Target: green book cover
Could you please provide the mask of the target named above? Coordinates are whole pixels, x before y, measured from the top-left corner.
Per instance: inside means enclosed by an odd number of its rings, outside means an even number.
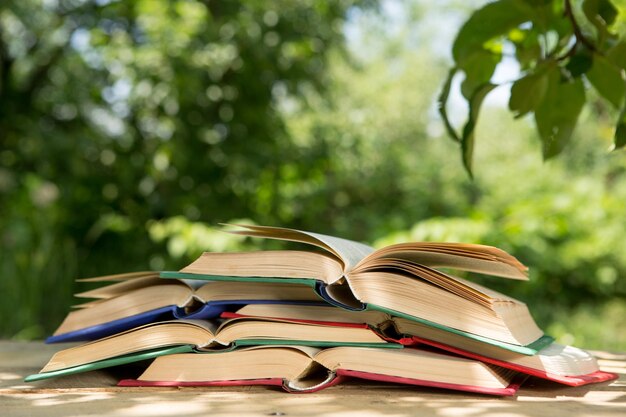
[[[25,382],[32,382],[62,376],[70,375],[105,368],[151,359],[164,355],[182,353],[189,353],[195,351],[193,346],[189,345],[183,345],[179,346],[169,347],[149,350],[133,353],[99,361],[58,370],[30,375],[25,378]]]
[[[512,344],[493,339],[467,332],[456,329],[427,320],[400,312],[371,304],[367,304],[366,310],[371,310],[380,311],[390,315],[403,318],[414,321],[436,328],[463,336],[475,340],[502,348],[507,350],[526,355],[532,356],[545,347],[551,344],[554,340],[552,336],[545,335],[530,344],[525,346]]]

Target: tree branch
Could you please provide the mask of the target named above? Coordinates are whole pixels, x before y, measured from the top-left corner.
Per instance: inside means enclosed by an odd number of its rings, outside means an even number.
[[[579,43],[577,40],[566,53],[561,56],[556,58],[557,61],[562,61],[573,56],[574,55],[579,44]]]
[[[592,51],[597,52],[596,46],[590,41],[586,38],[574,15],[571,0],[564,0],[565,9],[564,12],[565,16],[570,20],[574,34],[576,38],[576,43],[580,43],[582,44]],[[576,44],[575,46],[571,49],[575,49]],[[574,52],[570,50],[571,54]]]

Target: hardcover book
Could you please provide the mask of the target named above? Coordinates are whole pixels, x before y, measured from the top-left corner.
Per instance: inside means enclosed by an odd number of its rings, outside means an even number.
[[[387,382],[424,386],[495,395],[514,395],[522,380],[517,372],[469,359],[418,349],[385,349],[350,347],[339,347],[320,350],[308,347],[276,346],[264,346],[214,354],[176,354],[158,357],[137,380],[121,380],[119,386],[217,386],[240,385],[279,385],[290,392],[313,392],[336,384],[346,377],[352,377]]]
[[[326,304],[308,283],[276,281],[236,282],[172,279],[165,280],[160,278],[158,272],[142,272],[113,275],[79,280],[85,282],[115,282],[90,291],[77,294],[75,296],[96,300],[76,305],[50,338],[46,339],[47,343],[94,340],[149,323],[174,319],[209,319],[217,317],[223,312],[238,306],[254,303],[279,303]]]
[[[340,346],[354,346],[399,349],[403,346],[380,336],[365,324],[346,323],[342,326],[272,319],[246,318],[236,318],[224,321],[219,325],[212,321],[200,320],[180,320],[152,323],[114,335],[57,352],[41,370],[37,379],[61,375],[60,371],[67,369],[77,371],[81,366],[84,371],[102,368],[101,361],[124,357],[130,358],[148,351],[155,351],[174,346],[190,346],[197,351],[212,351],[229,350],[244,346],[259,345],[299,345],[319,347]],[[88,365],[99,362],[97,368]]]

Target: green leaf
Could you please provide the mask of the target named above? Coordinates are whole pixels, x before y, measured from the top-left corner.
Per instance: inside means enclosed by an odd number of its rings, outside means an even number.
[[[469,100],[478,87],[489,82],[494,72],[497,65],[500,61],[501,57],[501,53],[494,53],[485,49],[481,49],[468,56],[461,67],[465,74],[465,78],[461,86],[461,91],[464,97]]]
[[[591,69],[587,72],[586,76],[590,82],[599,93],[603,97],[613,104],[617,109],[621,108],[624,100],[625,88],[624,80],[622,74],[622,70],[617,67],[604,57],[598,54],[594,54],[593,63]]]
[[[614,36],[609,32],[609,28],[615,20],[618,14],[617,10],[610,0],[584,0],[582,7],[584,14],[597,30],[597,42],[600,47],[607,38]]]
[[[582,6],[583,11],[588,20],[599,30],[604,30],[613,24],[618,14],[618,11],[610,0],[584,0]]]
[[[543,145],[543,151],[544,159],[549,159],[559,154],[570,140],[580,113],[585,102],[585,92],[581,78],[574,81],[561,80],[559,68],[553,66],[547,74],[549,85],[543,100],[534,113],[537,126]]]
[[[534,110],[542,101],[548,88],[548,77],[543,73],[531,74],[526,76],[516,81],[511,88],[511,94],[509,102],[509,108],[514,114],[516,118],[520,117]]]
[[[537,31],[532,29],[527,29],[523,30],[515,29],[509,33],[509,39],[515,44],[515,55],[520,65],[521,69],[525,71],[533,67],[535,63],[541,58],[541,48]]]
[[[494,84],[487,83],[476,89],[469,102],[469,116],[462,133],[461,143],[463,163],[470,177],[473,177],[472,168],[472,163],[475,138],[474,132],[478,119],[480,108],[487,94],[498,86]]]
[[[615,133],[614,139],[615,149],[620,149],[626,145],[626,101],[622,107],[618,120]]]
[[[553,0],[524,0],[525,2],[526,3],[533,7],[543,7],[549,5],[551,5],[552,1]]]
[[[619,68],[626,69],[626,41],[621,41],[611,48],[607,52],[606,56],[608,60]]]
[[[571,22],[564,14],[564,4],[563,0],[559,0],[533,1],[525,0],[533,9],[531,17],[532,24],[530,29],[543,38],[550,32],[557,34],[560,40],[571,35],[572,29]],[[549,53],[548,45],[544,43],[545,53]]]
[[[444,125],[449,136],[455,141],[460,142],[461,140],[456,131],[452,125],[447,114],[447,103],[451,87],[452,81],[458,70],[456,67],[450,70],[447,78],[442,89],[437,101],[439,113],[442,118]]]
[[[566,66],[566,68],[574,78],[579,77],[587,72],[592,67],[593,63],[593,59],[591,55],[586,48],[580,48],[569,60]]]
[[[453,45],[452,51],[454,59],[459,66],[463,66],[465,62],[472,54],[481,49],[484,49],[484,45],[490,40],[497,37],[506,35],[512,29],[525,22],[530,21],[533,15],[533,8],[521,0],[500,0],[489,3],[473,13],[459,31]]]

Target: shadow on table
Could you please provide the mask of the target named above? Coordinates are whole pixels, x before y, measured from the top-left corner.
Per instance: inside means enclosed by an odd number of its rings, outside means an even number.
[[[0,373],[4,388],[0,390],[0,414],[18,417],[40,413],[53,416],[60,415],[93,414],[103,416],[136,416],[157,415],[161,416],[240,415],[289,416],[295,415],[312,416],[394,416],[409,415],[432,416],[476,416],[497,417],[566,415],[570,417],[595,416],[623,416],[626,410],[626,355],[599,354],[602,369],[620,374],[620,380],[580,387],[568,387],[536,378],[530,378],[515,397],[500,398],[483,395],[469,395],[450,391],[353,380],[314,394],[287,394],[279,390],[262,387],[215,388],[119,388],[115,386],[118,379],[138,376],[141,367],[120,367],[25,385],[17,373],[6,372]]]

